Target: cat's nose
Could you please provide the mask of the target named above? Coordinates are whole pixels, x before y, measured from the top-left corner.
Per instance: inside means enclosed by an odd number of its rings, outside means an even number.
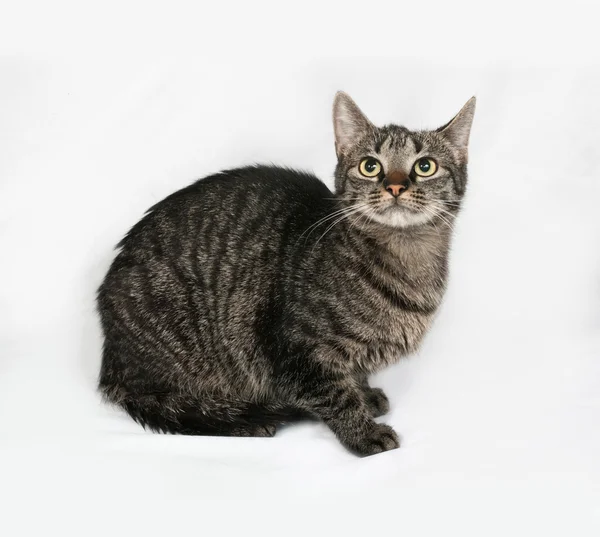
[[[398,197],[403,191],[407,189],[407,187],[401,184],[390,184],[392,185],[385,186],[385,190],[391,194],[395,197]]]
[[[395,171],[385,177],[382,183],[383,188],[393,196],[397,198],[403,192],[407,190],[410,185],[410,179],[408,175],[403,172]]]

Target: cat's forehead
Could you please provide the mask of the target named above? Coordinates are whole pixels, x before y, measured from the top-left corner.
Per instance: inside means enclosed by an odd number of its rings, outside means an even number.
[[[408,145],[412,145],[412,141],[409,130],[401,126],[393,125],[388,125],[377,129],[376,129],[373,137],[371,141],[374,150],[378,153],[386,151],[391,152],[403,151]]]
[[[376,129],[371,139],[367,141],[369,152],[377,157],[389,167],[400,169],[410,168],[417,158],[430,150],[430,144],[428,139],[418,132],[413,132],[406,128],[394,125],[390,125]]]
[[[376,129],[364,141],[358,149],[361,155],[355,154],[359,158],[368,154],[378,158],[387,164],[399,168],[411,167],[416,159],[424,156],[443,157],[449,156],[447,146],[436,131],[412,131],[404,127],[396,125],[387,125]]]

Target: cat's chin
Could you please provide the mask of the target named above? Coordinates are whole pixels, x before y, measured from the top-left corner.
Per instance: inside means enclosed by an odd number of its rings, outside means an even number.
[[[422,212],[418,212],[402,206],[393,206],[380,213],[372,213],[369,215],[373,221],[392,227],[401,228],[411,227],[423,224],[430,220],[430,216],[427,214]]]

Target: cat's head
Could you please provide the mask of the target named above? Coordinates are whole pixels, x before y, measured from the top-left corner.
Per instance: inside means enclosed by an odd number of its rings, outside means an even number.
[[[451,222],[458,210],[465,191],[467,177],[468,140],[475,109],[475,97],[471,98],[450,122],[435,130],[425,131],[412,131],[398,125],[374,126],[347,94],[340,92],[335,97],[333,116],[338,161],[335,183],[337,195],[345,204],[355,209],[346,211],[366,221],[373,221],[393,227],[411,227],[438,220]]]

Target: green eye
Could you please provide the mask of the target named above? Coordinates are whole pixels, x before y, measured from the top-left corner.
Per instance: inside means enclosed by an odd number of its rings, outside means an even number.
[[[363,176],[372,178],[377,176],[381,172],[382,168],[381,164],[376,159],[372,158],[365,158],[360,162],[359,167],[360,172]]]
[[[419,176],[424,177],[428,177],[433,175],[437,170],[437,166],[436,162],[432,159],[428,158],[421,158],[415,163],[414,168],[415,173]]]

